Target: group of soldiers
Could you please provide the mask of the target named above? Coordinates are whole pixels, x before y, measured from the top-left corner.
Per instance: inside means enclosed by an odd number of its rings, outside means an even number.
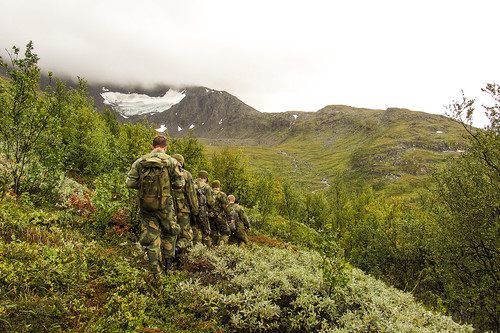
[[[184,158],[179,153],[171,156],[165,153],[168,142],[166,136],[158,135],[153,139],[152,152],[137,159],[133,164],[127,175],[126,185],[130,188],[138,189],[139,215],[141,230],[139,241],[146,253],[151,271],[156,275],[169,272],[172,268],[174,262],[179,260],[180,255],[194,245],[201,243],[209,247],[233,243],[244,246],[248,243],[246,232],[250,231],[250,223],[243,207],[238,204],[234,195],[227,195],[220,189],[221,185],[219,180],[213,180],[210,187],[208,171],[200,170],[194,180],[190,172],[184,169]]]

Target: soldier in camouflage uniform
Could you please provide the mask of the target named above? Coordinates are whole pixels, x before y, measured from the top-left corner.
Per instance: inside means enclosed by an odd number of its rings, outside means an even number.
[[[215,203],[211,210],[209,214],[210,225],[211,231],[211,236],[213,245],[220,245],[227,244],[230,234],[231,234],[227,220],[231,217],[231,211],[229,206],[229,202],[227,196],[224,192],[220,191],[220,181],[214,180],[212,183],[212,187],[214,194],[215,199]]]
[[[232,212],[237,216],[233,216],[234,224],[233,228],[230,224],[231,233],[230,242],[236,241],[240,247],[244,247],[248,242],[248,240],[246,232],[250,232],[251,230],[250,222],[243,207],[238,204],[235,200],[235,195],[229,195],[228,198]]]
[[[198,195],[199,211],[198,216],[195,216],[195,220],[192,220],[191,225],[193,232],[193,243],[197,244],[201,242],[207,246],[211,246],[212,243],[210,235],[210,224],[208,216],[209,210],[214,206],[215,202],[212,188],[208,184],[208,172],[202,169],[198,174],[198,178],[194,181],[196,192],[202,192]],[[199,197],[203,196],[204,201]]]
[[[175,209],[171,192],[171,188],[180,188],[184,186],[185,182],[177,161],[173,158],[165,153],[167,145],[167,138],[159,134],[153,139],[152,152],[137,159],[132,165],[127,175],[126,184],[129,188],[139,189],[138,193],[139,211],[139,218],[141,229],[141,233],[139,242],[144,248],[148,258],[150,269],[155,276],[164,272],[168,272],[171,268],[175,252],[174,247],[176,243],[176,238],[180,231],[180,227],[176,221]],[[148,161],[156,161],[162,165],[162,173],[166,180],[165,186],[161,190],[162,196],[156,200],[160,200],[160,209],[155,210],[149,206],[148,201],[142,195],[144,187],[144,178],[147,171]],[[152,201],[157,198],[149,199],[148,200]],[[165,168],[167,172],[163,172]]]
[[[184,164],[184,159],[182,155],[178,154],[175,154],[171,156],[178,161],[185,181],[185,186],[173,190],[173,194],[175,197],[175,202],[177,206],[177,222],[180,226],[181,230],[180,235],[178,236],[175,250],[176,256],[176,261],[182,251],[190,246],[193,238],[193,234],[190,222],[190,215],[193,214],[198,215],[198,202],[193,179],[191,173],[183,168]]]

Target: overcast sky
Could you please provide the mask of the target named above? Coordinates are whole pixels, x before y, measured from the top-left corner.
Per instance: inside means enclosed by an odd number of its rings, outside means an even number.
[[[499,28],[500,0],[422,0],[418,1],[392,0],[330,0],[284,1],[262,0],[243,1],[233,0],[146,0],[142,1],[70,0],[16,0],[2,2],[0,25],[0,55],[7,61],[8,50],[14,45],[23,48],[31,39],[43,70],[52,71],[58,76],[82,77],[91,82],[112,82],[150,86],[160,83],[174,86],[193,85],[226,91],[261,112],[302,111],[316,111],[327,105],[339,104],[376,109],[394,107],[443,114],[446,105],[461,98],[461,90],[468,97],[479,97],[486,83],[500,82],[500,51]]]

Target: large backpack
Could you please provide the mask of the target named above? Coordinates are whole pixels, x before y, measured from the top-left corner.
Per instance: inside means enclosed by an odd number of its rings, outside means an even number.
[[[152,156],[146,158],[140,162],[139,191],[139,200],[141,209],[148,211],[154,211],[166,209],[170,205],[172,204],[171,195],[170,179],[168,173],[167,166],[167,162],[156,156]]]
[[[239,216],[238,211],[235,204],[230,204],[231,214],[231,215],[228,222],[229,227],[231,232],[235,232],[236,230],[236,225],[238,221],[239,223]],[[230,221],[232,220],[234,221],[231,225]]]
[[[200,220],[205,221],[208,219],[207,203],[207,199],[205,194],[202,188],[197,187],[196,194],[197,192],[198,204],[199,208],[198,217]]]

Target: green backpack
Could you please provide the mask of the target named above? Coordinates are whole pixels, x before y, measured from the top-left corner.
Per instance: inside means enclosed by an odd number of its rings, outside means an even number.
[[[141,209],[148,211],[156,211],[165,209],[173,204],[172,203],[170,181],[167,168],[167,162],[156,156],[145,158],[140,163],[139,190],[139,200]]]
[[[235,205],[230,205],[231,213],[231,215],[228,220],[228,224],[230,229],[230,231],[234,233],[236,230],[236,225],[239,221],[239,215],[237,209]],[[231,225],[230,221],[232,220],[234,221]]]
[[[208,220],[207,201],[207,199],[205,194],[203,190],[207,185],[206,184],[202,187],[204,188],[199,188],[197,184],[196,189],[199,210],[198,215],[203,221]]]

